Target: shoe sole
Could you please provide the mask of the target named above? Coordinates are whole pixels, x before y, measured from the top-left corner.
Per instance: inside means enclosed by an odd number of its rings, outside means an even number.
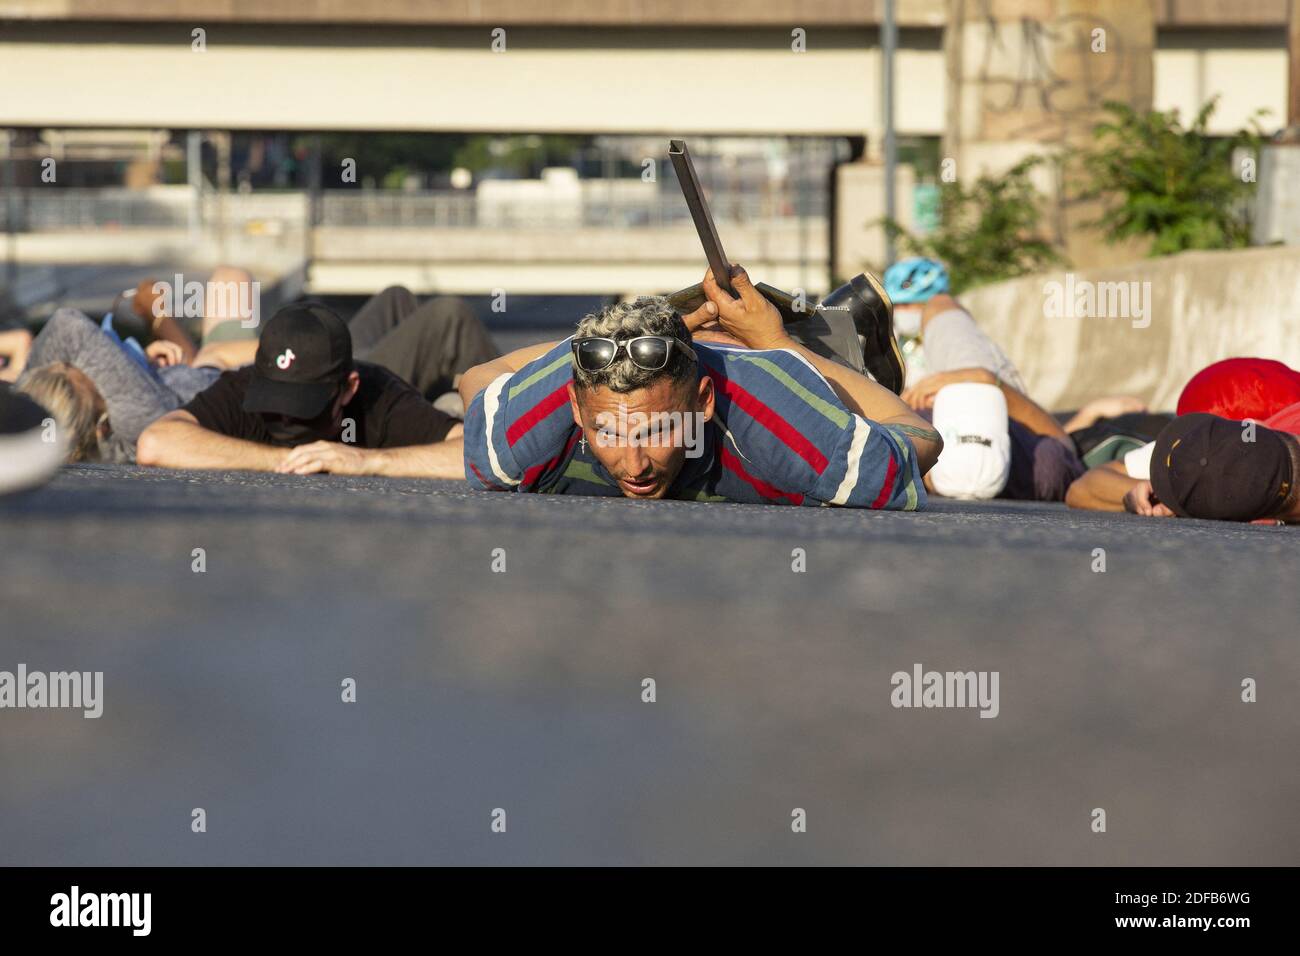
[[[892,301],[877,278],[872,273],[864,271],[862,274],[885,306],[888,319],[887,327],[877,330],[888,341],[872,343],[877,347],[879,357],[887,356],[891,351],[894,359],[891,367],[892,377],[897,378],[897,388],[887,385],[896,394],[901,394],[906,385],[906,367],[902,353],[893,330],[893,306]],[[881,376],[877,375],[875,369],[870,369],[879,382]],[[869,370],[872,363],[868,362]]]

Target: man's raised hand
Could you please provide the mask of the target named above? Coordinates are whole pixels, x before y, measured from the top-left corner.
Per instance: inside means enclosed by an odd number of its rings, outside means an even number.
[[[149,343],[145,348],[146,354],[153,366],[161,368],[182,365],[184,361],[184,349],[178,343],[163,339],[158,339]]]
[[[708,302],[685,320],[692,331],[715,318],[722,329],[752,349],[770,349],[789,348],[792,343],[784,328],[780,313],[753,285],[744,269],[739,266],[732,265],[731,282],[739,297],[734,297],[722,290],[715,281],[711,268],[705,275],[703,286]],[[708,305],[712,305],[716,311],[708,312]]]

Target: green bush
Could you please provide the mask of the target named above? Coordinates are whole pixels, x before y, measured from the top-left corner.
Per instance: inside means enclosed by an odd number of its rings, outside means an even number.
[[[1108,243],[1146,236],[1151,238],[1150,256],[1160,256],[1193,249],[1228,249],[1249,245],[1254,182],[1245,182],[1232,161],[1234,151],[1242,147],[1258,152],[1262,136],[1256,118],[1252,118],[1251,127],[1226,137],[1212,137],[1206,128],[1218,101],[1213,98],[1202,107],[1189,127],[1182,126],[1177,111],[1137,111],[1123,103],[1104,104],[1112,119],[1094,126],[1095,145],[1082,159],[1085,183],[1081,198],[1101,200],[1106,210],[1090,225],[1102,230]]]
[[[1065,261],[1057,250],[1041,233],[1042,199],[1030,180],[1030,172],[1045,160],[1037,156],[1025,159],[1000,176],[982,175],[968,188],[959,182],[943,183],[939,192],[939,227],[926,235],[913,235],[892,219],[884,222],[885,227],[896,239],[903,254],[928,256],[942,261],[948,268],[952,290],[957,293],[973,287],[1037,272]]]

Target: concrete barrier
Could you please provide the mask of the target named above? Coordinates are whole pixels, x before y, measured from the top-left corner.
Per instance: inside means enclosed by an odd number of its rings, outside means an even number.
[[[1052,409],[1077,408],[1090,398],[1109,393],[1132,393],[1146,400],[1153,409],[1172,410],[1185,383],[1194,373],[1214,361],[1235,356],[1271,357],[1300,369],[1300,247],[1278,246],[1226,252],[1192,252],[1110,268],[1041,274],[968,291],[960,297],[982,327],[1015,360],[1034,399]]]

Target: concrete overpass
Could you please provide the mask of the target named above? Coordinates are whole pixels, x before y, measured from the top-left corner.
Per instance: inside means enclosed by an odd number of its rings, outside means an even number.
[[[539,0],[376,0],[361,6],[334,0],[0,0],[0,127],[346,131],[364,130],[621,133],[662,135],[862,136],[873,153],[882,138],[879,41],[880,0],[613,0],[596,4]],[[115,249],[183,250],[204,260],[263,245],[312,265],[308,284],[320,291],[369,291],[389,281],[466,292],[502,287],[534,292],[666,289],[696,256],[688,230],[631,234],[605,232],[425,235],[318,229],[306,238],[255,237],[237,232],[201,242],[177,231],[106,239]],[[1061,21],[1088,17],[1094,0],[1006,0],[989,7],[1005,19],[996,32],[944,30],[954,10],[978,11],[983,0],[901,0],[896,122],[899,134],[951,139],[955,117],[980,97],[1002,104],[1010,97],[1047,110],[1060,83],[1084,106],[1101,101],[1108,72],[1070,76],[1042,45],[1073,43]],[[1155,106],[1192,112],[1211,94],[1222,97],[1213,130],[1237,130],[1259,107],[1272,111],[1266,127],[1286,116],[1286,0],[1153,0],[1155,36],[1147,94]],[[793,241],[787,226],[728,233],[728,250],[764,267],[767,280],[785,286],[820,286],[831,244],[824,224]],[[842,167],[837,207],[836,271],[845,275],[881,258],[882,236],[863,225],[879,219],[883,174],[866,162]],[[86,255],[95,238],[48,233],[12,239],[16,257]],[[1004,111],[992,108],[989,150],[970,149],[963,175],[1006,153]],[[971,71],[980,96],[958,82],[945,43],[962,47],[968,63],[997,67]],[[900,192],[902,219],[908,219],[906,192]],[[1144,46],[1128,59],[1145,61]]]
[[[227,129],[386,130],[797,135],[865,135],[875,143],[881,131],[879,38],[880,0],[622,0],[594,4],[527,0],[377,0],[360,6],[334,0],[0,0],[0,54],[6,81],[0,91],[0,126],[105,126]],[[1260,106],[1285,115],[1285,0],[1157,0],[1156,104],[1193,109],[1209,93],[1225,96],[1216,122],[1233,129]],[[939,135],[945,131],[949,94],[943,45],[948,0],[899,0],[897,129],[902,134]],[[1026,3],[1025,21],[1041,15],[1050,32],[1050,4]],[[803,30],[806,52],[792,52],[796,30]],[[203,30],[203,52],[195,50],[194,30]]]

